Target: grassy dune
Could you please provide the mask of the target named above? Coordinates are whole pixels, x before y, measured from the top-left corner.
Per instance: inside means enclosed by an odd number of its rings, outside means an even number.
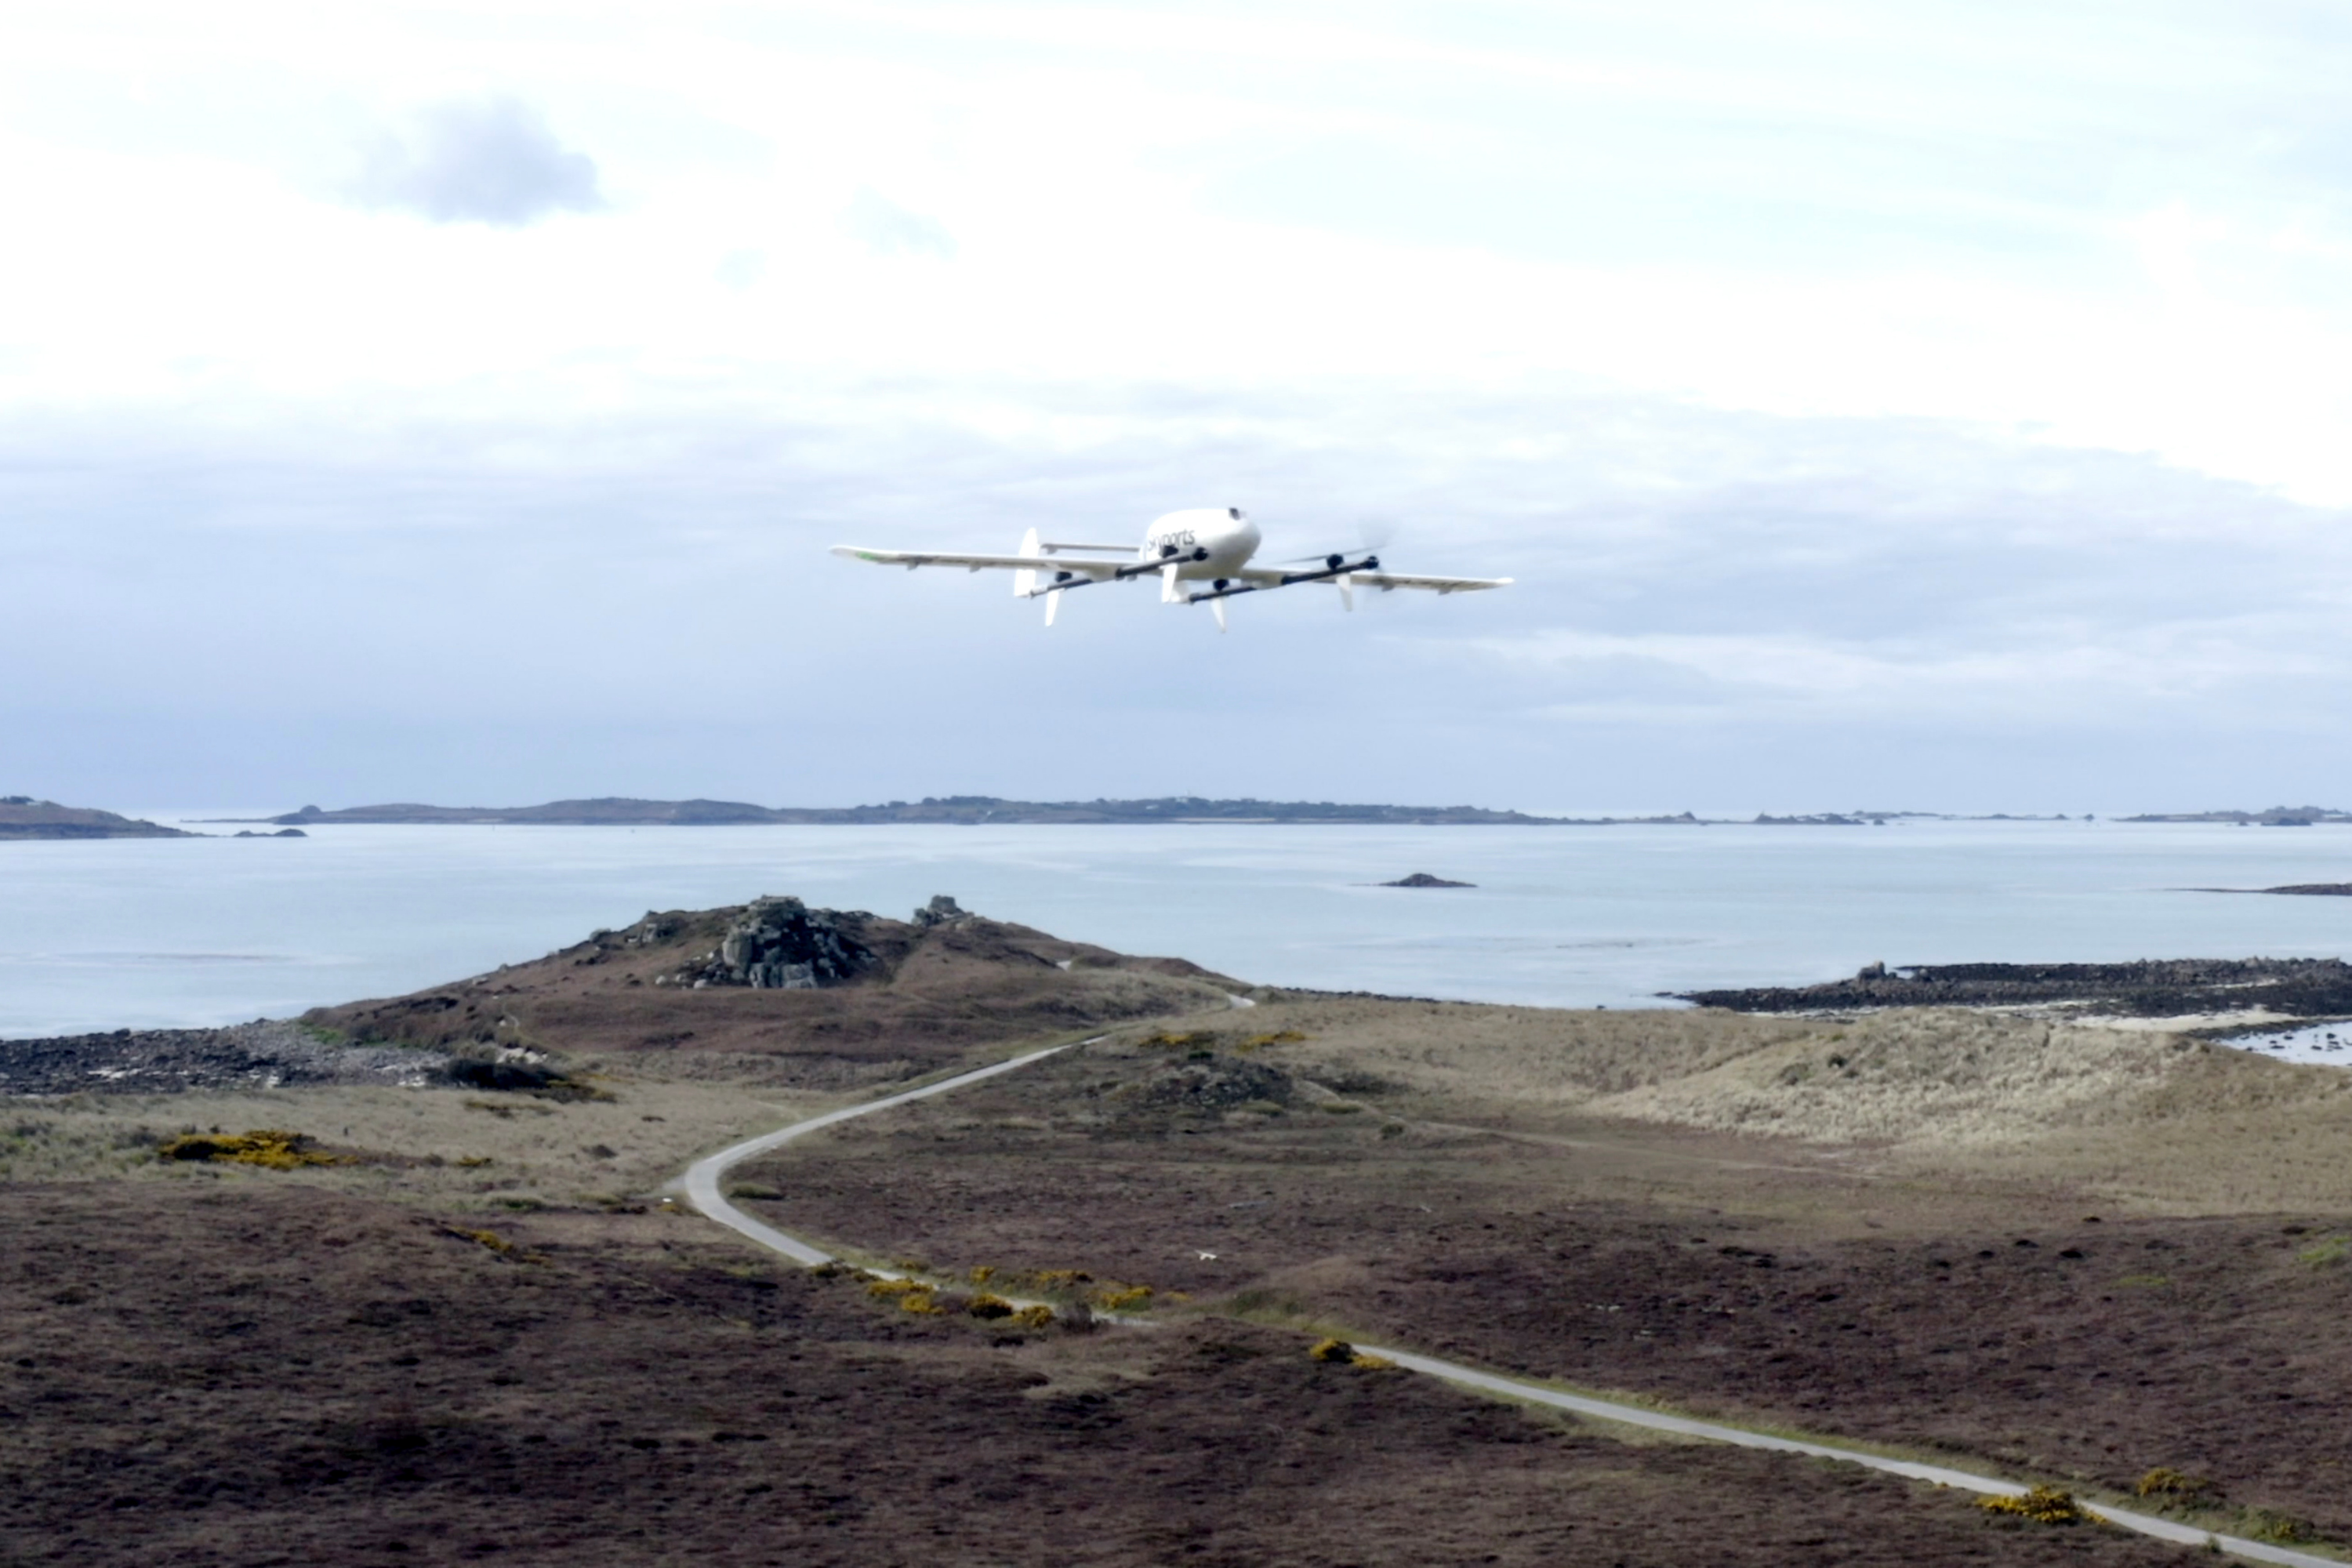
[[[2006,1014],[1954,1009],[1896,1010],[1849,1019],[1767,1018],[1710,1011],[1577,1012],[1347,1001],[1286,1004],[1263,1010],[1255,1026],[1295,1029],[1311,1039],[1279,1059],[1329,1080],[1372,1079],[1408,1092],[1433,1112],[1522,1126],[1549,1120],[1629,1123],[1773,1140],[1850,1152],[1860,1168],[1914,1178],[1952,1175],[2072,1188],[2168,1213],[2200,1214],[2352,1209],[2352,1072],[2277,1060],[2168,1033],[2059,1025]]]

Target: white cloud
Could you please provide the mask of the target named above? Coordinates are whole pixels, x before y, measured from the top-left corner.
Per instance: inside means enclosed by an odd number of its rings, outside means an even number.
[[[45,518],[199,567],[222,539],[268,541],[213,585],[248,612],[220,647],[167,596],[138,659],[88,647],[76,700],[93,714],[161,668],[192,702],[335,651],[331,689],[411,715],[472,701],[479,638],[566,721],[592,727],[597,639],[578,619],[642,627],[633,704],[761,731],[645,649],[754,667],[773,595],[825,647],[981,647],[1049,689],[1066,661],[1213,660],[1201,690],[1103,699],[1171,721],[1263,723],[1234,768],[1417,767],[1525,744],[1497,779],[1554,776],[1583,727],[1866,739],[1937,719],[1993,756],[2025,725],[2101,732],[2053,769],[2223,731],[2305,737],[2352,691],[2346,499],[2352,498],[2352,210],[2344,198],[2346,31],[2284,6],[2119,17],[2105,5],[1822,5],[1793,14],[1706,2],[1665,12],[1585,4],[1483,11],[958,5],[605,7],[489,31],[447,8],[72,10],[14,28],[0,88],[0,191],[20,241],[0,251],[0,290],[41,304],[0,322],[0,483]],[[1167,505],[1246,504],[1294,554],[1397,516],[1394,564],[1516,574],[1508,594],[1328,611],[1244,600],[1233,638],[1200,645],[1183,618],[1074,602],[1051,641],[983,580],[865,575],[814,553],[834,541],[1010,543],[1041,517],[1124,531]],[[387,562],[450,598],[433,681],[308,616],[315,583],[345,582],[354,605]],[[82,647],[57,618],[140,576],[136,551],[91,577],[61,552],[1,588],[0,647]],[[357,210],[325,165],[389,104],[437,104],[385,144]],[[1454,741],[1363,761],[1339,742],[1393,710]],[[1029,765],[1010,734],[927,707],[971,754]],[[494,543],[573,562],[564,599]],[[1381,695],[1300,721],[1299,690]]]
[[[861,188],[838,216],[843,230],[876,256],[915,255],[952,261],[958,252],[954,238],[939,221],[898,205],[869,188]]]
[[[418,110],[408,129],[379,132],[364,149],[362,166],[347,189],[351,198],[362,206],[410,212],[437,223],[477,223],[519,227],[560,212],[598,212],[609,205],[599,187],[598,167],[588,155],[562,146],[538,110],[513,97],[488,96],[445,100]]]

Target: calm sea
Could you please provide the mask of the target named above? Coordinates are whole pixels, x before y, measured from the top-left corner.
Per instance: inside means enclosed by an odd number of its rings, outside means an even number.
[[[231,1022],[426,985],[540,954],[657,908],[703,908],[774,892],[900,917],[936,892],[981,912],[1129,952],[1181,955],[1251,981],[1457,998],[1578,1005],[1650,1005],[1664,990],[1829,980],[1868,963],[2343,954],[2352,944],[2352,899],[2230,897],[2179,889],[2352,879],[2352,829],[2066,823],[1904,823],[1884,827],[1524,828],[1307,826],[649,828],[354,826],[316,828],[307,839],[0,843],[0,1037]],[[1467,890],[1392,890],[1370,885],[1418,870],[1478,884]]]

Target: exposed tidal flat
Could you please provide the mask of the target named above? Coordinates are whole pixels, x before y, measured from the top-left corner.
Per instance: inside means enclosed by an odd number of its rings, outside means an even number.
[[[566,944],[590,928],[624,925],[649,909],[707,908],[771,892],[898,914],[943,891],[986,913],[1133,952],[1179,954],[1224,973],[1276,984],[1548,1005],[1659,1006],[1661,992],[1829,981],[1869,963],[2116,962],[2147,957],[2333,956],[2352,944],[2352,900],[2232,897],[2192,890],[2342,880],[2352,864],[2352,827],[2283,832],[2216,824],[1906,820],[1882,827],[1223,826],[605,827],[335,825],[301,840],[171,839],[0,845],[0,1037],[26,1037],[110,1028],[213,1026],[417,987]],[[1421,870],[1476,887],[1392,889],[1370,885]],[[165,825],[225,815],[215,810],[141,812]]]

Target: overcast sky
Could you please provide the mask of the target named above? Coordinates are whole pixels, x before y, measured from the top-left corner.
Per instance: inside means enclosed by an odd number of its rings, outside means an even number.
[[[0,787],[93,805],[503,804],[598,793],[823,804],[970,792],[1050,797],[1194,793],[1591,808],[2068,810],[2352,803],[2352,15],[2315,4],[1790,4],[700,6],[18,6],[0,38]],[[1000,575],[883,571],[826,555],[833,542],[1006,550],[1024,530],[1128,540],[1166,509],[1244,506],[1282,556],[1377,539],[1396,568],[1517,577],[1500,595],[1390,596],[1346,617],[1322,589],[1236,602],[1230,636],[1137,586],[1072,597],[1050,634]]]

